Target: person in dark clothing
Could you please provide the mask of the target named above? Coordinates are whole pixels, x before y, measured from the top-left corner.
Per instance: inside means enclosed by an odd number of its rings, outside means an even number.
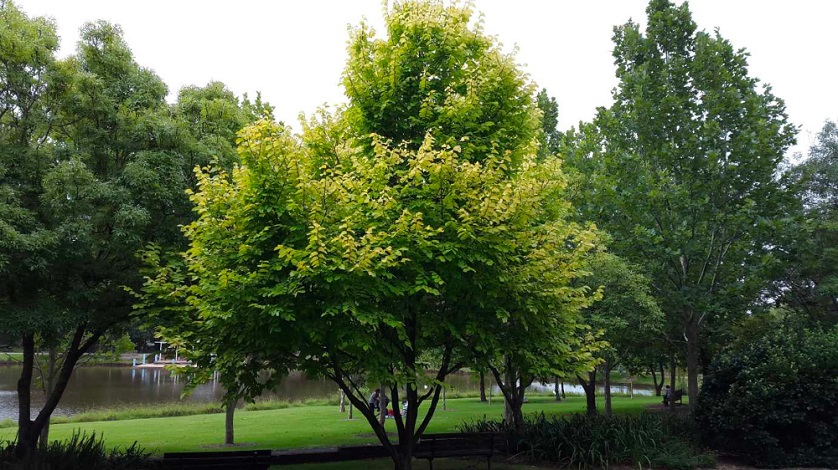
[[[663,403],[664,407],[670,406],[672,395],[672,390],[670,386],[671,385],[666,385],[666,389],[664,394]]]
[[[386,416],[387,412],[387,406],[390,400],[386,395],[381,396],[381,389],[375,389],[369,398],[368,404],[369,404],[371,410],[377,415],[381,411],[380,405],[383,398],[384,412]]]
[[[369,398],[368,403],[371,409],[376,413],[379,411],[380,395],[380,389],[375,389]]]

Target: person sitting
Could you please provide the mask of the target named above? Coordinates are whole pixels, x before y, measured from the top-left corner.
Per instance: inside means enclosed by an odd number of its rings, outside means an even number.
[[[389,413],[388,406],[390,401],[386,394],[382,395],[383,401],[383,408],[385,411],[385,416],[393,416]]]

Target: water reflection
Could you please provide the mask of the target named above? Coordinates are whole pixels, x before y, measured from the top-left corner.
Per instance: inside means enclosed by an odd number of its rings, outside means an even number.
[[[162,404],[182,401],[191,402],[220,402],[225,389],[215,381],[199,386],[188,396],[181,398],[185,384],[183,379],[165,369],[148,369],[124,367],[86,367],[75,371],[55,415],[69,415],[90,409],[150,404]],[[336,395],[338,391],[335,384],[324,378],[313,378],[299,372],[292,372],[275,390],[262,396],[293,401],[311,398],[323,398]],[[17,419],[16,385],[20,372],[20,366],[0,367],[0,419]],[[478,392],[479,380],[475,374],[459,373],[448,377],[452,392]],[[37,411],[44,404],[44,393],[34,392],[32,396],[33,408]],[[531,389],[552,394],[553,384],[535,383]],[[583,390],[577,385],[565,384],[565,392],[573,394],[582,394]],[[487,385],[495,397],[500,396],[499,388],[487,376]],[[615,393],[628,393],[628,386],[611,386]],[[651,394],[651,390],[634,387],[634,394]]]

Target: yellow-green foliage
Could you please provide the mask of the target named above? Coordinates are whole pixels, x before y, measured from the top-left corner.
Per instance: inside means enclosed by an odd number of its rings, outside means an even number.
[[[596,229],[571,223],[560,160],[537,161],[539,112],[533,100],[534,88],[510,57],[500,53],[495,40],[470,24],[471,9],[434,2],[398,2],[388,14],[387,38],[379,39],[363,26],[353,33],[344,79],[350,102],[333,113],[322,111],[307,121],[300,136],[266,118],[239,132],[240,165],[231,172],[213,168],[197,172],[198,189],[192,196],[198,218],[184,229],[190,246],[183,258],[188,275],[179,295],[189,307],[189,321],[171,335],[190,344],[204,364],[222,368],[223,377],[235,377],[229,388],[246,391],[262,387],[260,368],[280,371],[289,365],[336,379],[370,421],[374,421],[358,381],[389,386],[393,395],[402,389],[409,403],[403,439],[413,439],[413,431],[423,428],[413,410],[439,390],[446,375],[480,354],[514,348],[528,362],[545,370],[562,360],[590,358],[588,350],[575,348],[580,313],[597,295],[571,282],[585,273],[585,257],[599,244]],[[422,355],[432,357],[437,376],[426,376]],[[218,354],[213,363],[206,359],[211,351]]]

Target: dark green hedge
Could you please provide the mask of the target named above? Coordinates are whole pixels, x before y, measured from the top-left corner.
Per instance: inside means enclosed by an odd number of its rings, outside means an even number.
[[[815,466],[838,467],[838,330],[824,331],[784,325],[755,341],[734,347],[720,355],[705,375],[695,416],[706,437],[713,445],[742,456],[761,466]]]

